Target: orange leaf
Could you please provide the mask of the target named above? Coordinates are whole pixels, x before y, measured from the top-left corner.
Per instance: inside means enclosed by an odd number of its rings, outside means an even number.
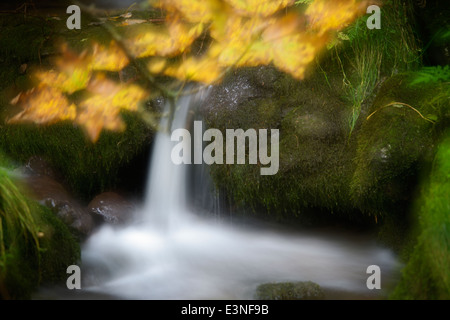
[[[211,21],[215,18],[216,13],[221,10],[222,4],[217,0],[166,0],[162,1],[158,1],[156,5],[165,9],[170,13],[179,13],[188,21],[194,23],[207,23]]]
[[[95,43],[93,45],[93,56],[90,68],[91,67],[94,70],[115,71],[119,71],[123,69],[128,63],[129,65],[129,60],[125,54],[116,42],[112,41],[108,47]]]
[[[335,0],[331,1],[323,0],[314,0],[308,7],[305,14],[308,16],[311,28],[318,31],[320,36],[321,35],[328,31],[334,31],[339,30],[345,27],[355,19],[359,15],[363,13],[365,8],[367,8],[367,1],[351,0]]]
[[[85,88],[88,83],[91,76],[91,71],[90,67],[91,61],[91,57],[87,55],[86,51],[80,54],[70,51],[65,43],[62,47],[62,55],[55,59],[56,70],[40,71],[35,74],[41,84],[51,87],[57,88],[59,90],[71,94],[77,91]]]
[[[267,17],[272,15],[284,8],[293,4],[295,2],[292,0],[232,0],[224,0],[231,5],[238,14],[248,16],[248,17],[259,16]]]
[[[190,57],[184,61],[180,64],[172,66],[168,66],[163,70],[163,74],[182,80],[196,81],[208,84],[211,84],[219,80],[222,74],[223,70],[218,64],[216,59],[212,59],[208,56],[204,56],[206,57],[200,58]],[[149,69],[151,70],[155,67],[150,64]]]
[[[137,85],[120,85],[108,79],[102,74],[98,74],[92,79],[87,88],[93,95],[80,104],[80,111],[76,120],[79,124],[83,126],[92,141],[97,141],[102,130],[105,129],[113,131],[121,131],[125,129],[125,125],[120,116],[121,109],[133,111],[137,111],[139,103],[149,95]]]
[[[128,27],[124,36],[124,43],[130,50],[135,57],[140,58],[152,56],[174,56],[187,50],[193,42],[203,31],[203,24],[189,25],[182,23],[178,20],[174,20],[165,27],[163,26],[154,26],[146,24]]]
[[[90,139],[95,143],[98,139],[101,131],[104,129],[115,131],[124,131],[125,125],[120,117],[120,109],[105,105],[105,103],[111,102],[103,96],[96,95],[81,103],[80,108],[81,109],[76,120],[81,125],[84,127]]]
[[[58,90],[54,88],[43,85],[18,95],[11,103],[21,106],[24,109],[7,122],[16,123],[24,121],[29,121],[41,124],[51,124],[65,120],[74,120],[76,116],[76,109],[75,105],[70,103],[64,95]]]

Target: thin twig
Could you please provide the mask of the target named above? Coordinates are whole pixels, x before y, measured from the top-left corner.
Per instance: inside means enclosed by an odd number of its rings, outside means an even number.
[[[396,105],[400,105],[405,106],[411,109],[417,113],[423,119],[433,124],[436,122],[423,116],[418,110],[411,106],[405,103],[399,102],[392,102],[388,104],[379,108],[369,115],[366,119],[367,120],[368,120],[376,113],[382,109],[383,109],[390,106]]]

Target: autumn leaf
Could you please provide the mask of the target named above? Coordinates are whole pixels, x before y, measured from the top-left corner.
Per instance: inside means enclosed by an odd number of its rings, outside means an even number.
[[[87,134],[92,142],[96,142],[97,141],[102,130],[106,129],[114,131],[122,131],[125,129],[125,125],[120,117],[120,109],[109,106],[105,106],[104,103],[108,100],[104,97],[96,95],[84,101],[80,106],[80,111],[77,117],[76,122],[84,127]]]
[[[170,76],[182,80],[186,80],[200,82],[204,83],[211,84],[219,80],[222,74],[223,70],[218,64],[216,59],[212,59],[208,56],[200,58],[190,57],[181,63],[170,66],[166,66],[160,71],[165,75]],[[149,64],[149,70],[156,70],[157,68],[161,68],[161,62],[157,61],[159,62]]]
[[[62,54],[54,62],[56,68],[52,70],[42,71],[35,72],[35,76],[41,84],[49,87],[56,88],[61,91],[66,93],[71,94],[86,87],[91,76],[91,71],[90,67],[92,57],[88,55],[86,50],[80,54],[78,54],[70,50],[65,43],[61,48]]]
[[[163,1],[151,1],[156,7],[160,7],[164,9],[170,13],[178,13],[182,15],[188,22],[195,23],[207,23],[215,19],[218,12],[223,8],[223,4],[218,0],[207,0],[209,1],[201,0],[165,0]]]
[[[90,65],[85,67],[85,68],[89,67],[94,70],[98,70],[109,71],[113,72],[122,70],[125,66],[129,64],[129,59],[123,51],[118,45],[115,41],[111,41],[111,43],[107,46],[101,45],[95,42],[92,46],[92,60]]]
[[[170,22],[167,26],[155,26],[148,24],[146,24],[131,26],[124,31],[124,43],[129,49],[135,58],[142,58],[152,56],[174,56],[187,50],[193,42],[203,31],[203,25],[199,24],[191,25],[185,24],[178,20]]]
[[[326,32],[331,30],[336,31],[345,27],[353,21],[358,16],[363,13],[365,8],[367,8],[367,1],[353,0],[336,0],[332,1],[322,0],[314,0],[308,7],[305,13],[309,20],[311,29],[318,31],[319,36],[323,35]]]
[[[236,13],[250,17],[256,16],[260,16],[267,17],[272,15],[284,8],[293,4],[295,2],[292,0],[273,0],[269,1],[265,0],[224,0],[232,6]]]
[[[57,89],[43,85],[23,93],[20,93],[10,104],[21,106],[22,110],[7,122],[12,123],[16,123],[24,121],[29,121],[40,124],[52,124],[60,121],[69,120],[74,120],[76,117],[76,109],[75,105],[69,102],[65,96]]]
[[[303,15],[294,10],[287,10],[295,0],[148,0],[164,12],[163,25],[156,25],[139,20],[131,21],[131,13],[102,19],[116,24],[117,38],[107,45],[92,43],[90,48],[78,54],[63,44],[61,56],[54,60],[54,69],[37,71],[35,76],[39,82],[38,87],[17,97],[15,102],[24,108],[11,121],[30,120],[39,123],[49,123],[70,119],[83,126],[92,141],[96,141],[103,129],[121,131],[126,127],[120,116],[120,110],[138,111],[140,103],[148,96],[146,91],[136,85],[125,85],[114,82],[98,71],[121,72],[133,59],[146,59],[147,69],[143,75],[147,76],[147,72],[169,76],[182,81],[196,81],[209,84],[219,82],[228,69],[272,64],[279,69],[298,79],[303,78],[309,65],[323,48],[346,26],[364,12],[368,0],[311,0]],[[194,42],[202,35],[210,35],[200,57],[191,52]],[[66,97],[83,90],[91,95],[75,107]],[[149,76],[148,82],[154,83]]]
[[[102,130],[105,129],[113,131],[121,131],[125,129],[125,125],[120,116],[120,111],[123,110],[137,111],[140,102],[148,96],[147,92],[135,85],[120,85],[109,79],[103,74],[97,74],[88,85],[87,89],[92,95],[79,104],[80,111],[77,117],[76,122],[84,127],[89,137],[93,142],[97,141]]]

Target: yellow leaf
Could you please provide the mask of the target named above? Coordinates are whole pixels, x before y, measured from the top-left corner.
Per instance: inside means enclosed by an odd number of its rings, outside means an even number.
[[[156,2],[157,6],[161,7],[165,9],[170,13],[179,13],[188,21],[194,23],[207,23],[211,21],[215,18],[216,13],[221,10],[222,4],[217,0],[165,0]]]
[[[140,102],[148,96],[148,93],[136,85],[125,85],[117,84],[111,80],[107,79],[104,74],[97,74],[91,81],[87,88],[92,94],[89,98],[83,101],[80,105],[80,111],[76,120],[79,124],[83,126],[91,140],[95,142],[99,139],[100,132],[104,129],[115,131],[121,131],[126,128],[120,116],[121,109],[133,111],[137,111]]]
[[[77,91],[85,88],[88,82],[91,75],[91,70],[84,68],[74,68],[71,73],[56,71],[58,70],[40,71],[35,74],[40,83],[47,86],[56,88],[61,91],[71,94]]]
[[[263,19],[258,17],[246,18],[234,15],[229,18],[221,31],[215,28],[211,31],[211,35],[215,40],[211,46],[209,54],[212,57],[216,57],[220,66],[224,67],[250,65],[254,65],[257,60],[262,60],[256,48],[255,43],[261,48],[261,34],[269,25],[275,21],[274,19]],[[269,63],[265,58],[263,64]]]
[[[86,87],[91,76],[91,71],[90,67],[91,61],[91,57],[87,55],[86,51],[80,54],[75,53],[68,49],[67,45],[62,45],[62,55],[54,60],[56,68],[55,70],[44,71],[40,71],[35,74],[40,83],[47,86],[56,88],[61,91],[71,94]]]
[[[91,141],[95,142],[97,141],[102,130],[106,129],[114,131],[124,131],[125,125],[120,117],[120,109],[111,107],[111,105],[104,105],[110,102],[105,96],[96,95],[84,101],[80,105],[80,111],[76,120],[81,125],[84,127]]]
[[[351,0],[335,0],[331,1],[323,0],[314,0],[308,7],[305,13],[308,16],[311,28],[318,31],[319,35],[321,35],[328,31],[336,31],[345,27],[355,19],[359,15],[363,13],[365,8],[367,8],[367,1]]]
[[[319,50],[325,42],[320,42],[320,39],[316,38],[312,39],[305,35],[298,34],[291,36],[282,38],[274,42],[272,46],[274,62],[275,66],[279,69],[290,74],[297,79],[303,79],[307,66],[313,61]]]
[[[150,61],[147,65],[148,66],[148,70],[153,74],[157,74],[162,73],[165,68],[167,63],[166,59],[160,57],[156,57]]]
[[[181,63],[173,66],[168,66],[163,70],[163,74],[182,80],[196,81],[208,84],[211,84],[219,80],[222,75],[223,70],[218,64],[216,59],[211,59],[208,55],[202,58],[198,58],[190,57]],[[151,64],[149,68],[152,68]]]
[[[247,16],[251,17],[256,16],[260,16],[267,17],[272,15],[284,8],[293,4],[295,0],[224,0],[231,5],[238,14]]]
[[[95,43],[93,44],[92,55],[93,55],[91,65],[90,67],[94,70],[114,71],[118,71],[122,70],[125,66],[129,64],[129,60],[123,51],[117,44],[116,42],[112,41],[108,47]]]
[[[203,31],[203,24],[188,25],[183,23],[178,19],[175,19],[166,26],[154,26],[145,24],[129,27],[126,31],[124,37],[124,43],[130,50],[135,57],[140,58],[151,56],[174,56],[187,50],[193,42]]]
[[[29,121],[40,124],[52,124],[59,121],[70,120],[74,120],[76,116],[76,109],[75,105],[70,103],[64,95],[58,90],[54,88],[42,85],[39,86],[21,94],[12,101],[12,104],[18,104],[23,110],[17,114],[7,122],[14,123],[25,121]]]
[[[122,109],[130,111],[137,111],[140,103],[148,97],[148,93],[138,86],[130,84],[122,87],[120,89],[115,95],[112,101],[113,105]]]

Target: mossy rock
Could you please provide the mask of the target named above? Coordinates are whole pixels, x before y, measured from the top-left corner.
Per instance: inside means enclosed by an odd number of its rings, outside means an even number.
[[[68,266],[78,263],[80,258],[80,246],[67,227],[48,209],[26,198],[10,177],[7,169],[0,167],[0,176],[1,197],[0,206],[0,297],[4,299],[28,299],[40,284],[49,284],[60,283],[67,277],[66,270]]]
[[[415,204],[415,211],[419,223],[418,227],[420,234],[410,256],[406,266],[402,271],[401,281],[391,296],[392,299],[407,299],[422,300],[439,299],[446,300],[450,299],[450,203],[449,199],[450,189],[450,132],[448,132],[439,146],[433,164],[433,169],[420,197]]]
[[[378,30],[367,30],[365,16],[344,31],[349,38],[322,54],[311,67],[304,80],[298,81],[272,67],[245,68],[234,71],[227,76],[222,84],[212,90],[210,98],[205,104],[205,118],[208,126],[222,130],[229,128],[280,129],[280,171],[275,176],[260,176],[258,166],[246,165],[228,165],[212,166],[211,170],[213,178],[220,190],[225,190],[239,207],[248,207],[272,213],[277,217],[284,216],[304,217],[310,213],[329,212],[346,219],[367,221],[366,217],[373,215],[377,217],[385,210],[393,208],[384,203],[391,195],[396,200],[404,197],[402,187],[405,182],[414,182],[415,161],[407,161],[396,171],[392,171],[388,190],[382,185],[376,197],[366,203],[363,197],[372,192],[369,186],[358,195],[358,188],[363,184],[356,181],[365,171],[357,159],[361,159],[363,141],[370,138],[370,128],[364,126],[382,82],[394,74],[417,69],[420,64],[418,45],[413,32],[413,5],[396,0],[383,5],[383,16],[388,17],[385,26],[390,28],[388,33]],[[394,124],[393,132],[401,130],[411,142],[417,135],[413,128],[409,131],[403,129],[418,119],[407,119],[404,124]],[[411,149],[411,158],[418,159],[431,140],[423,141],[424,149]],[[396,155],[400,160],[406,150],[400,137],[393,147],[400,148]],[[366,183],[378,186],[378,176],[369,174]],[[402,181],[402,170],[409,170],[413,175]],[[360,139],[360,133],[369,137]],[[381,134],[375,138],[383,139]],[[362,172],[355,175],[357,169]],[[396,165],[393,159],[392,168]]]
[[[215,87],[203,107],[207,127],[217,128],[223,132],[227,129],[280,129],[279,172],[272,176],[262,176],[258,165],[212,165],[211,172],[217,186],[224,187],[232,197],[234,202],[243,207],[249,206],[255,209],[261,208],[278,217],[302,214],[313,208],[333,210],[340,207],[341,212],[353,210],[348,200],[349,184],[352,171],[353,139],[348,139],[348,118],[350,110],[345,105],[336,90],[331,90],[320,74],[316,74],[301,82],[270,67],[241,69],[228,76],[221,85]]]
[[[255,299],[260,300],[322,300],[325,298],[325,294],[319,285],[313,282],[307,281],[309,282],[295,282],[273,283],[262,284],[257,287],[255,295]]]
[[[64,181],[78,197],[87,201],[95,195],[109,188],[113,188],[118,183],[118,173],[120,169],[133,160],[140,152],[144,152],[151,140],[152,132],[146,123],[136,115],[127,112],[124,116],[127,128],[124,132],[112,132],[104,131],[96,143],[91,143],[82,130],[71,123],[61,123],[49,126],[41,126],[28,124],[0,125],[0,146],[9,157],[20,163],[24,163],[33,156],[42,156],[62,176]]]
[[[407,210],[408,204],[411,200],[418,182],[419,172],[426,168],[431,158],[435,142],[440,134],[442,124],[448,121],[448,105],[447,98],[449,91],[449,85],[412,85],[417,74],[411,73],[394,76],[386,81],[381,88],[370,110],[370,115],[364,122],[358,134],[358,145],[355,160],[356,167],[351,184],[351,196],[356,206],[362,210],[376,215],[384,212],[395,211],[395,208],[403,207]]]

